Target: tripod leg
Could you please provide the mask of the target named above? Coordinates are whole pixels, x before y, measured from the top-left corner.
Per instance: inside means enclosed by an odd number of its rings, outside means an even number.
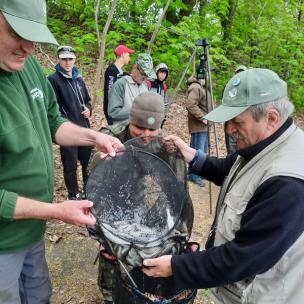
[[[188,70],[191,63],[192,62],[197,51],[197,46],[195,46],[194,50],[186,67],[178,84],[175,90],[175,92],[171,100],[169,100],[169,107],[171,103],[176,102],[176,99],[177,93],[183,80],[184,80],[184,78]]]

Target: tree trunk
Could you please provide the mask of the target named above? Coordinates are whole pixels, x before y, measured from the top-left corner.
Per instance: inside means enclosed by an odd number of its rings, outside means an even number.
[[[92,106],[94,107],[96,103],[96,102],[100,102],[101,98],[99,93],[101,89],[104,79],[103,80],[104,74],[104,56],[105,52],[106,40],[107,32],[108,32],[111,21],[114,15],[117,2],[116,0],[112,0],[111,10],[110,10],[106,23],[104,27],[101,41],[99,49],[99,55],[98,64],[96,70],[95,83],[95,87]]]
[[[226,15],[222,14],[218,14],[221,23],[223,34],[223,41],[225,42],[229,40],[231,36],[231,30],[238,2],[238,0],[228,0],[228,11]]]
[[[97,2],[95,8],[95,22],[96,26],[97,42],[98,50],[100,53],[100,48],[99,50],[100,44],[100,40],[99,25],[98,20],[99,20],[100,4],[100,0],[97,0]]]
[[[164,18],[167,10],[171,2],[171,0],[168,0],[166,4],[165,8],[164,8],[162,13],[158,20],[158,22],[155,28],[148,46],[147,53],[150,54],[151,52],[152,47],[156,38],[158,32],[160,28],[162,21]]]
[[[184,6],[184,8],[171,8],[167,13],[167,17],[166,19],[174,25],[175,25],[181,21],[183,17],[188,16],[189,16],[193,9],[196,4],[197,0],[182,0],[182,2]]]
[[[302,15],[302,9],[300,9],[297,17],[297,27],[299,33],[301,30]]]

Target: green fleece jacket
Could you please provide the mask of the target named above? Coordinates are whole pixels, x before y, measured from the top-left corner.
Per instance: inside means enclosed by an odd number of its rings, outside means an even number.
[[[45,230],[45,220],[12,220],[18,195],[49,203],[53,201],[54,179],[54,164],[52,148],[52,141],[58,128],[65,120],[61,117],[53,90],[38,63],[32,58],[28,58],[22,71],[14,72],[6,72],[0,69],[0,189],[0,253],[13,252],[29,247],[41,239]]]

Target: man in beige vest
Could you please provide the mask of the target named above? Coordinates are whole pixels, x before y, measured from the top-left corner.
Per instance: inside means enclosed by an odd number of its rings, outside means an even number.
[[[168,136],[166,139],[174,142],[192,169],[205,178],[221,186],[215,219],[204,251],[178,256],[163,256],[156,259],[148,259],[144,261],[143,273],[156,277],[165,277],[173,275],[177,283],[184,288],[211,288],[210,296],[216,304],[249,303],[255,304],[278,303],[298,304],[304,301],[304,285],[303,281],[304,269],[304,219],[304,132],[295,126],[290,115],[294,106],[288,101],[287,85],[275,72],[265,69],[250,69],[234,76],[226,86],[221,105],[203,118],[213,122],[227,122],[227,132],[237,138],[237,153],[222,159],[210,157],[199,150],[195,151],[176,136]]]

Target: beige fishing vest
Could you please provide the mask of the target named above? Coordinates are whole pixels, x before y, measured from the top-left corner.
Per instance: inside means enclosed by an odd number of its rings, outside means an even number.
[[[238,158],[231,170],[227,179],[224,183],[218,201],[218,206],[222,206],[219,210],[214,246],[218,246],[234,239],[236,233],[240,227],[240,221],[249,201],[259,186],[268,179],[274,176],[287,176],[304,179],[304,132],[294,125],[292,125],[277,139],[246,164],[239,172],[234,179],[232,179],[241,161],[241,157]],[[254,304],[272,304],[277,303],[299,304],[304,303],[304,232],[292,246],[291,246],[274,266],[265,272],[254,277],[231,284],[212,289],[210,297],[217,304],[247,303]]]

